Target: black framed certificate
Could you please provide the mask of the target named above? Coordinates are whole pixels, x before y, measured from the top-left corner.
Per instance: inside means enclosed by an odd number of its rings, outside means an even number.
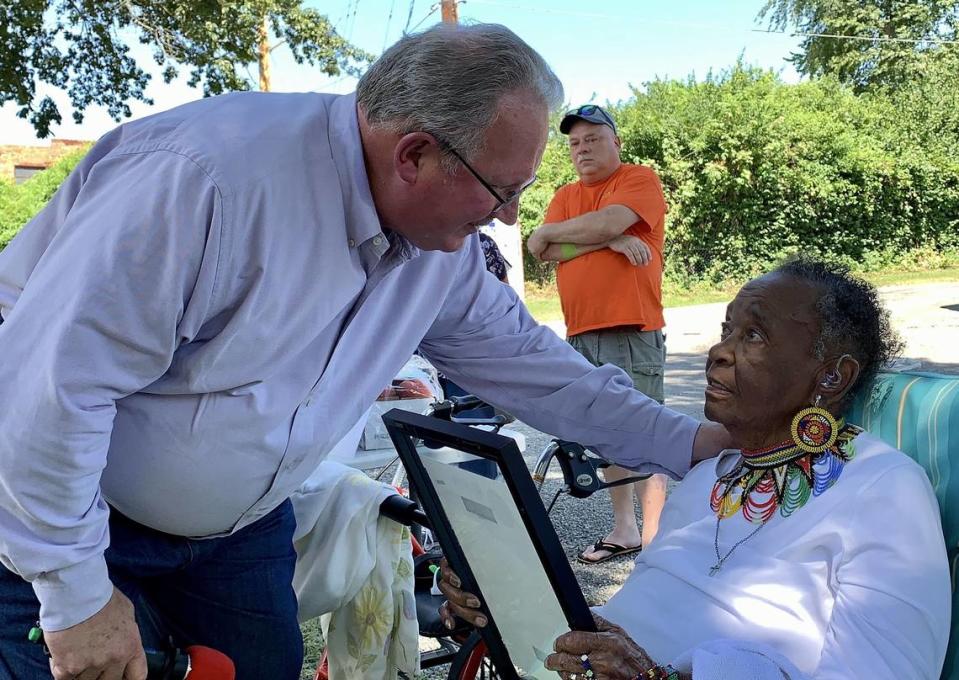
[[[453,570],[461,577],[464,589],[478,595],[489,624],[481,631],[491,658],[502,677],[556,679],[556,672],[545,670],[544,663],[557,637],[571,630],[596,631],[594,620],[514,439],[401,410],[392,410],[382,417],[411,483]],[[416,448],[416,439],[426,440],[431,448]]]

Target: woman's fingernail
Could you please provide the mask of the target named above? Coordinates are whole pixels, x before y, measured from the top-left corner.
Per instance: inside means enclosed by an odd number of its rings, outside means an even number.
[[[454,622],[450,619],[445,619],[444,621],[444,625],[445,625],[447,629],[452,630],[454,627]]]
[[[461,587],[461,583],[458,577],[455,574],[451,576],[449,580],[450,584],[457,588]]]
[[[487,619],[483,616],[478,616],[475,620],[475,622],[476,626],[481,627],[485,627],[487,624]]]
[[[479,608],[480,604],[479,600],[474,597],[469,597],[471,598],[468,598],[466,603],[468,607],[475,608]]]

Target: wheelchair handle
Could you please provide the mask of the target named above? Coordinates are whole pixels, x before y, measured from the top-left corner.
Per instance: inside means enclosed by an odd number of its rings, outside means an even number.
[[[431,526],[427,516],[419,507],[417,503],[399,494],[395,494],[388,497],[380,504],[379,511],[381,515],[406,526],[411,526],[415,524],[426,527]]]

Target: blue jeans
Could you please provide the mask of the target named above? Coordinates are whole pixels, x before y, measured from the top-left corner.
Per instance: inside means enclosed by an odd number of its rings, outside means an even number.
[[[286,501],[262,519],[230,536],[197,541],[153,531],[113,511],[110,518],[110,546],[105,554],[111,581],[134,603],[144,647],[158,648],[171,637],[178,648],[197,644],[219,649],[235,662],[238,680],[297,680],[302,666],[303,648],[292,581],[295,559],[292,541],[295,524],[291,501]],[[0,679],[50,680],[49,664],[40,647],[26,640],[26,633],[38,618],[39,604],[29,583],[0,565]]]

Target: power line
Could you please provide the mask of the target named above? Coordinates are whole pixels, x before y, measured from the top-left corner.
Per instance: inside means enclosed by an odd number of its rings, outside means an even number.
[[[355,77],[349,74],[347,74],[338,78],[331,80],[318,84],[316,88],[312,91],[322,91],[323,88],[329,88],[337,84],[346,80]]]
[[[411,0],[407,18],[402,34],[404,35],[408,33],[410,23],[413,13],[416,0]]]
[[[922,44],[926,43],[944,45],[948,45],[959,44],[958,40],[949,40],[934,38],[922,38],[918,39],[906,38],[898,38],[882,36],[863,36],[810,32],[791,32],[788,34],[792,36],[811,37],[823,37],[837,39],[877,42],[889,42]],[[786,31],[766,29],[751,29],[751,32],[781,34],[786,34]]]
[[[352,38],[355,26],[356,18],[357,13],[358,9],[359,0],[354,0],[352,19],[350,23],[349,32],[347,39],[348,41],[352,42]]]
[[[469,4],[485,5],[514,10],[523,10],[539,14],[552,14],[586,18],[611,19],[621,22],[624,18],[635,19],[655,24],[672,25],[681,27],[710,29],[741,30],[737,27],[723,26],[712,24],[693,23],[662,19],[646,19],[632,16],[626,17],[622,15],[611,15],[593,12],[586,12],[520,5],[492,0],[468,0]],[[466,4],[467,0],[461,0],[461,4]]]
[[[389,36],[389,31],[394,10],[395,0],[391,0],[390,9],[385,29],[383,45],[381,49],[381,53],[386,50],[387,41]]]
[[[597,13],[518,5],[494,0],[469,0],[470,4],[475,4],[506,8],[513,10],[523,10],[540,14],[550,14],[599,19],[609,19],[621,22],[625,18],[641,21],[650,24],[668,25],[683,28],[729,31],[737,31],[786,35],[802,37],[824,37],[842,40],[849,40],[883,42],[896,42],[920,44],[940,44],[944,45],[959,44],[959,40],[950,40],[934,38],[923,38],[919,39],[853,35],[806,32],[791,32],[783,30],[761,29],[749,29],[739,26],[716,24],[686,22],[664,19],[654,19],[632,16],[612,15]],[[881,29],[872,28],[866,30],[880,31]]]
[[[440,8],[440,4],[434,4],[431,8],[429,12],[415,25],[411,28],[409,32],[413,32],[425,21]]]
[[[347,0],[346,7],[341,17],[334,22],[334,26],[340,26],[343,28],[338,32],[345,33],[346,27],[346,23],[348,22],[351,12],[353,4],[353,0]]]

